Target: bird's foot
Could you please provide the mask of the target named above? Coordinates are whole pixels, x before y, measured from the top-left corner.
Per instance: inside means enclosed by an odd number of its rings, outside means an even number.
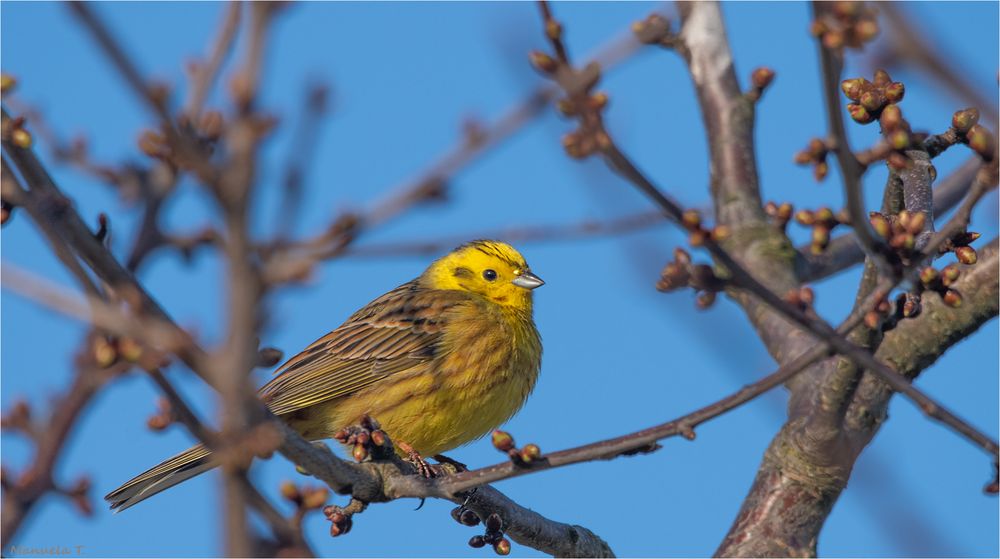
[[[441,467],[430,464],[410,445],[403,441],[398,441],[399,448],[407,455],[407,459],[417,470],[418,474],[427,479],[438,477],[438,471]]]
[[[343,444],[353,446],[352,454],[356,461],[363,462],[369,455],[373,455],[377,458],[383,458],[392,454],[392,448],[391,443],[385,433],[381,430],[378,421],[367,415],[363,415],[358,424],[341,429],[333,437]]]

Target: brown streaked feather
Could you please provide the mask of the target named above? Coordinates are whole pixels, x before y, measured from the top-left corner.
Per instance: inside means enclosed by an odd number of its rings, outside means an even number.
[[[437,355],[448,310],[456,305],[469,302],[471,295],[457,291],[430,290],[421,288],[415,279],[383,295],[356,312],[341,326],[319,339],[279,368],[278,376],[261,388],[260,396],[273,414],[283,415],[323,402],[351,394],[391,375],[403,373],[429,361]]]

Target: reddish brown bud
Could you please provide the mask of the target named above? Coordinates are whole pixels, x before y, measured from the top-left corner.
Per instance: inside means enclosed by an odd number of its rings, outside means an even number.
[[[923,231],[926,224],[927,215],[922,212],[913,212],[905,225],[906,231],[915,235]]]
[[[598,92],[594,94],[588,99],[591,109],[598,110],[603,109],[607,104],[609,99],[607,93],[603,92]]]
[[[360,463],[364,461],[368,456],[368,450],[366,446],[362,444],[355,444],[353,450],[352,454],[355,460]]]
[[[802,165],[808,164],[814,160],[814,156],[810,152],[806,151],[801,151],[796,153],[793,157],[793,161],[797,164]]]
[[[710,236],[713,240],[717,242],[721,242],[725,240],[729,237],[731,232],[729,227],[725,225],[717,225],[710,231]]]
[[[700,213],[696,210],[685,210],[682,215],[682,225],[690,231],[699,229],[701,225],[701,220]]]
[[[896,129],[887,136],[887,139],[891,147],[896,150],[901,151],[907,149],[911,144],[910,134],[906,131],[902,129]]]
[[[963,299],[960,293],[953,289],[948,289],[942,298],[944,304],[952,308],[959,308],[962,304]]]
[[[952,127],[960,134],[966,134],[971,128],[977,124],[980,116],[978,109],[974,108],[967,108],[954,113],[952,121]]]
[[[796,212],[795,217],[796,222],[804,226],[812,226],[815,222],[815,216],[813,212],[807,209],[803,209]]]
[[[529,55],[531,64],[539,71],[546,74],[551,74],[555,72],[558,66],[557,61],[547,54],[540,51],[532,51]]]
[[[700,230],[693,231],[689,236],[689,241],[690,245],[695,247],[699,247],[703,246],[710,236],[710,233],[704,230]]]
[[[123,338],[119,340],[118,348],[120,354],[126,361],[133,362],[138,362],[143,354],[143,349],[133,338]]]
[[[879,32],[879,27],[875,19],[860,19],[853,29],[858,40],[863,43],[871,41]]]
[[[140,136],[138,142],[138,146],[141,151],[149,157],[160,158],[167,156],[169,154],[169,150],[162,135],[157,132],[150,130],[146,130]]]
[[[511,550],[511,545],[509,541],[505,538],[501,538],[498,542],[494,544],[494,550],[497,555],[505,556],[510,554]]]
[[[875,86],[882,87],[886,86],[890,84],[892,80],[889,74],[886,70],[882,69],[877,69],[874,74],[872,82]]]
[[[975,265],[978,259],[977,253],[974,248],[967,246],[960,247],[957,247],[954,252],[959,262],[966,265]]]
[[[900,233],[895,235],[890,239],[889,243],[892,248],[899,250],[912,251],[915,246],[915,239],[913,235],[908,233]]]
[[[815,226],[812,230],[810,249],[813,254],[821,254],[829,244],[830,240],[830,231],[828,228],[821,226]]]
[[[711,307],[715,302],[717,298],[716,292],[712,291],[699,291],[696,296],[696,307],[701,310],[705,310]]]
[[[923,285],[927,287],[931,286],[938,280],[940,276],[938,272],[935,268],[931,266],[927,266],[921,270],[920,276],[920,280]]]
[[[521,450],[520,455],[522,460],[526,463],[530,463],[539,459],[541,456],[540,448],[534,444],[528,444]]]
[[[687,251],[680,247],[676,247],[673,254],[675,261],[681,264],[688,264],[692,261],[690,255]]]
[[[118,357],[118,352],[115,344],[103,336],[99,336],[94,339],[92,350],[95,361],[98,366],[104,368],[108,367],[116,361]]]
[[[310,488],[305,494],[302,503],[303,507],[307,509],[317,509],[323,506],[329,497],[329,493],[327,487],[316,487],[314,488]]]
[[[481,548],[485,546],[486,542],[485,538],[481,535],[476,535],[471,538],[468,543],[470,547],[477,548]]]
[[[380,447],[385,445],[386,441],[386,435],[383,431],[379,430],[375,430],[371,432],[371,440],[374,445]]]
[[[299,489],[293,481],[283,481],[280,486],[280,492],[283,498],[292,502],[300,502],[301,496]]]
[[[870,89],[862,94],[858,102],[861,106],[869,112],[874,113],[880,110],[886,103],[886,97],[877,89]]]
[[[509,433],[499,430],[495,430],[492,435],[492,443],[495,448],[503,452],[507,452],[515,447],[514,439]]]
[[[751,76],[751,80],[753,87],[761,90],[767,87],[773,80],[775,76],[775,72],[771,69],[766,67],[761,67],[754,70]]]
[[[10,137],[12,143],[19,148],[26,149],[30,148],[32,144],[32,138],[31,134],[21,127],[12,129]]]
[[[858,101],[862,93],[865,80],[861,78],[855,78],[842,81],[841,88],[845,96],[852,101]]]
[[[836,223],[835,217],[831,209],[827,207],[822,207],[816,211],[814,215],[814,222],[828,225],[832,225]]]
[[[920,295],[911,294],[907,293],[904,297],[902,308],[902,313],[905,318],[913,318],[920,314],[922,309]]]
[[[887,102],[893,104],[898,103],[903,99],[905,92],[905,87],[903,83],[899,82],[894,82],[887,85],[884,90],[884,94]]]
[[[554,20],[548,19],[550,20],[546,21],[545,28],[546,36],[551,40],[557,40],[561,38],[562,32],[562,27],[560,23]]]
[[[961,271],[956,264],[950,264],[941,270],[941,278],[942,282],[945,286],[949,286],[955,283],[960,278]]]
[[[12,76],[8,74],[4,73],[0,73],[0,93],[6,94],[13,90],[13,89],[17,84],[17,80]]]
[[[838,49],[844,46],[844,36],[842,32],[835,30],[830,30],[822,34],[822,42],[825,47],[829,49]]]
[[[968,143],[969,147],[979,154],[984,160],[991,160],[993,156],[994,146],[994,140],[992,134],[982,126],[977,124],[970,129],[967,134]]]
[[[891,230],[890,222],[886,217],[879,213],[873,212],[870,218],[870,223],[876,233],[884,239],[889,237]]]
[[[873,115],[866,110],[862,105],[853,103],[847,105],[847,109],[852,119],[859,124],[866,124],[871,123],[874,119]]]
[[[556,103],[556,107],[559,112],[565,116],[569,117],[574,116],[579,113],[575,103],[571,99],[567,98],[561,98]]]
[[[829,166],[827,162],[821,161],[816,164],[813,169],[814,179],[818,182],[822,181],[827,175],[829,171]]]
[[[881,317],[880,314],[874,311],[870,311],[865,314],[864,318],[864,322],[867,328],[873,330],[877,329],[881,321]]]
[[[895,105],[889,105],[883,109],[879,120],[884,132],[890,132],[900,126],[903,121],[901,111],[899,107]]]

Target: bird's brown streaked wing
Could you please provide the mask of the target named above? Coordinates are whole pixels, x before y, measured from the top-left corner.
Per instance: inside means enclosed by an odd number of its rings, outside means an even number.
[[[282,366],[277,377],[261,388],[260,395],[272,413],[281,415],[355,392],[391,375],[407,371],[435,357],[446,319],[447,310],[457,304],[468,301],[468,295],[455,291],[425,290],[410,282],[383,295],[355,313],[341,326],[315,342]]]

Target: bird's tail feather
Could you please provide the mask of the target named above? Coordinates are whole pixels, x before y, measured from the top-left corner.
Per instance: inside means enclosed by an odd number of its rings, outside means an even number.
[[[212,460],[210,451],[202,445],[197,445],[163,462],[130,480],[103,498],[110,503],[110,509],[120,512],[160,492],[216,467],[216,463]]]

